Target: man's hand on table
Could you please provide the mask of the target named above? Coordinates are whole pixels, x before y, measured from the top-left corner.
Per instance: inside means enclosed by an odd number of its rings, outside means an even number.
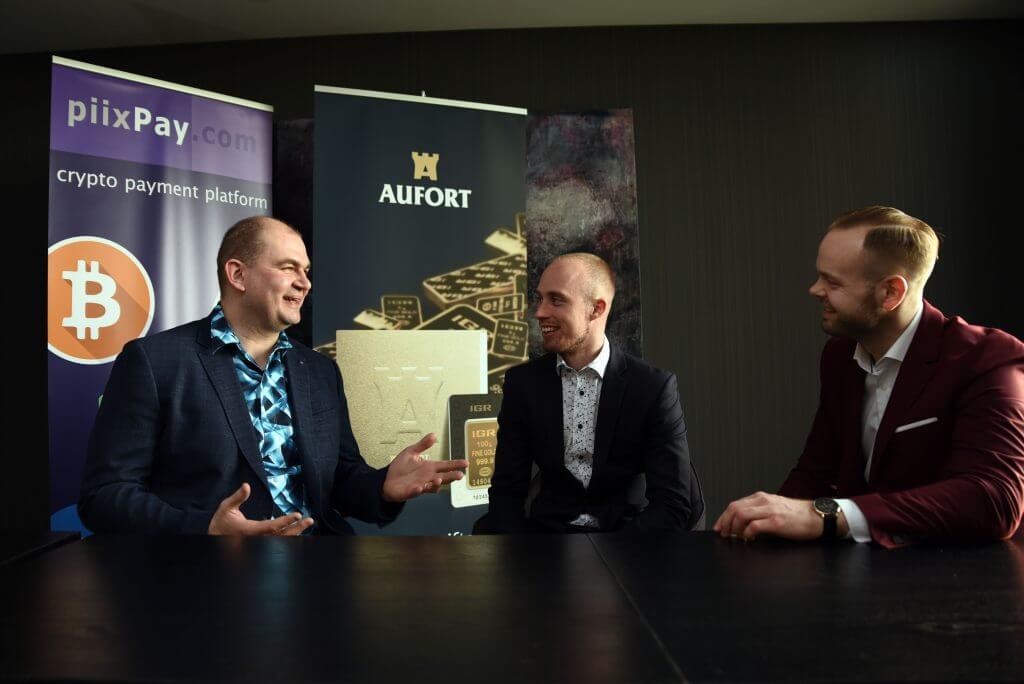
[[[298,512],[264,521],[248,520],[240,510],[240,506],[247,500],[250,494],[250,486],[244,482],[237,491],[220,503],[209,524],[208,535],[236,535],[251,536],[266,535],[297,536],[314,524],[312,518],[303,518]]]
[[[761,535],[771,535],[793,540],[813,540],[821,538],[824,530],[824,520],[813,508],[811,500],[794,499],[760,492],[751,495],[730,503],[712,528],[723,537],[738,537],[750,541]],[[840,509],[837,521],[837,536],[841,539],[847,536],[848,526],[845,517]]]
[[[464,460],[433,461],[423,458],[421,454],[429,449],[436,441],[434,434],[430,433],[417,442],[401,451],[389,466],[382,490],[382,498],[388,502],[402,502],[416,497],[424,493],[439,492],[442,485],[464,477],[461,469],[468,467],[468,462]]]

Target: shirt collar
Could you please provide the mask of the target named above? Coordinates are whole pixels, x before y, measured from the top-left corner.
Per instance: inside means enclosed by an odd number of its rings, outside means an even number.
[[[923,314],[923,302],[918,305],[917,312],[907,327],[878,362],[873,363],[870,354],[858,343],[855,349],[853,358],[864,371],[870,374],[877,372],[878,368],[886,358],[899,363],[903,362],[911,344]]]
[[[605,335],[602,348],[597,357],[578,372],[582,372],[588,368],[592,368],[602,380],[610,359],[610,342]],[[556,372],[561,376],[562,368],[571,368],[564,360],[560,353],[556,358]]]
[[[211,312],[211,336],[214,353],[225,346],[234,345],[240,350],[244,352],[244,348],[239,339],[231,327],[223,311],[222,305],[218,303]],[[279,336],[278,341],[271,353],[279,350],[283,352],[293,347],[286,333],[282,331]]]

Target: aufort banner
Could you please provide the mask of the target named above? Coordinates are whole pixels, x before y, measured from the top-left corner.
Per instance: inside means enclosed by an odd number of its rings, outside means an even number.
[[[411,500],[399,520],[383,529],[352,521],[360,533],[411,534],[465,534],[486,509],[493,436],[468,416],[454,428],[448,424],[448,398],[500,393],[505,370],[527,358],[525,195],[526,109],[423,97],[316,86],[315,109],[313,345],[336,359],[345,380],[354,433],[367,460],[379,468],[426,432],[435,432],[440,439],[426,456],[440,460],[450,458],[449,429],[469,430],[470,441],[460,432],[461,443],[482,462],[464,488]]]
[[[272,107],[65,59],[54,57],[52,68],[48,249],[48,384],[52,530],[82,529],[75,512],[88,438],[112,362],[127,341],[205,316],[217,301],[215,254],[224,231],[239,218],[271,212]]]

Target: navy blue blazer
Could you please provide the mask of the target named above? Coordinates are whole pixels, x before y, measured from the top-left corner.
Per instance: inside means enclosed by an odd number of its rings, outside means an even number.
[[[257,441],[229,351],[213,352],[209,317],[126,344],[114,364],[88,444],[87,460],[78,508],[83,523],[94,532],[205,533],[218,504],[248,481],[252,493],[241,509],[248,519],[265,519],[280,514],[273,503]],[[293,341],[294,347],[285,354],[286,375],[307,503],[320,533],[353,534],[343,515],[381,524],[392,521],[402,505],[385,503],[380,496],[387,469],[375,470],[365,463],[351,430],[342,378],[336,365],[329,358]]]

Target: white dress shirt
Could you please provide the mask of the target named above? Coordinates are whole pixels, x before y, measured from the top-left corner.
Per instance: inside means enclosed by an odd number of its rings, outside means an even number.
[[[852,357],[866,374],[861,421],[862,434],[861,445],[866,464],[864,474],[865,481],[868,480],[872,462],[874,445],[879,426],[882,420],[900,369],[920,322],[923,312],[923,304],[919,303],[917,312],[911,322],[882,358],[873,363],[871,355],[858,343]],[[871,540],[869,525],[861,509],[851,499],[836,499],[849,525],[849,534],[855,541],[863,543]]]
[[[563,414],[564,462],[566,468],[584,487],[588,487],[592,476],[596,425],[602,382],[610,356],[610,344],[605,336],[602,348],[595,359],[578,371],[571,368],[559,354],[556,361],[556,371],[561,377]],[[584,513],[569,523],[578,526],[598,528],[599,524],[594,516]]]

